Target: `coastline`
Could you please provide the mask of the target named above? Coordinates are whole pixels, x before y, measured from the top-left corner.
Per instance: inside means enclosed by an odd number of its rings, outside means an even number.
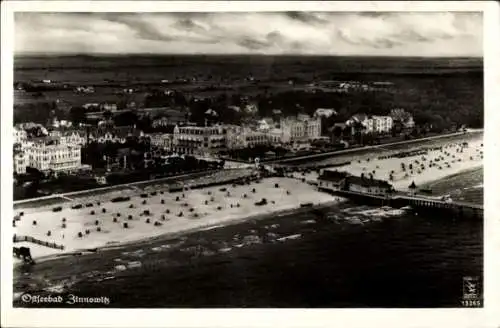
[[[104,225],[108,224],[111,230],[106,232],[107,228],[103,227],[105,234],[101,234],[92,232],[89,237],[57,240],[59,242],[72,244],[63,252],[57,252],[53,250],[38,250],[34,252],[33,258],[44,261],[77,253],[85,254],[90,250],[102,250],[126,247],[140,243],[147,243],[157,239],[172,238],[200,230],[231,225],[250,220],[294,213],[301,210],[299,204],[308,202],[321,207],[340,203],[345,200],[335,198],[319,191],[315,187],[299,181],[305,178],[307,183],[315,179],[317,172],[312,172],[305,176],[294,173],[294,179],[280,178],[265,178],[265,184],[273,181],[281,185],[279,189],[272,188],[273,182],[263,189],[259,187],[258,183],[254,185],[259,190],[254,196],[249,191],[248,186],[241,187],[229,186],[227,181],[215,186],[191,190],[186,193],[196,205],[196,211],[199,211],[198,205],[202,205],[211,190],[218,199],[210,204],[222,206],[222,210],[217,211],[213,206],[204,213],[200,211],[200,217],[193,218],[187,210],[172,200],[168,200],[161,207],[171,209],[173,215],[168,218],[163,227],[151,229],[151,225],[144,225],[138,221],[128,221],[137,224],[136,229],[120,230],[120,225],[109,225],[110,220],[102,217],[110,215],[97,213],[96,217],[66,209],[61,213],[52,213],[49,206],[42,206],[35,209],[36,213],[30,213],[32,209],[28,209],[27,215],[37,214],[36,219],[47,220],[51,225],[47,229],[54,231],[61,215],[66,215],[70,217],[69,222],[80,225],[76,230],[72,230],[69,238],[87,227],[93,226],[94,219],[98,218]],[[476,160],[454,166],[452,172],[448,168],[438,171],[434,174],[427,171],[425,176],[420,176],[419,187],[430,183],[469,171],[479,169],[483,162]],[[138,205],[132,209],[118,208],[124,204],[108,203],[104,204],[109,213],[125,210],[125,213],[134,215],[134,220],[143,215],[136,210],[153,207],[152,213],[162,213],[158,204],[161,197],[170,198],[180,193],[172,193],[167,192],[165,196],[150,196],[151,205],[144,206]],[[129,188],[130,197],[136,198],[131,201],[137,201],[140,192],[157,191],[165,186],[165,182],[157,181],[137,183],[142,184],[143,189],[135,188]],[[241,208],[233,208],[234,203],[228,202],[225,196],[219,197],[223,184],[235,194],[248,193],[249,199],[236,198],[231,194],[232,200],[242,204]],[[125,195],[125,191],[108,191],[105,195],[92,195],[86,201],[104,201],[115,194]],[[270,202],[274,197],[278,197],[276,205],[269,204],[262,207],[255,207],[254,202],[265,196]],[[34,231],[39,239],[44,239],[43,228],[36,228],[24,227]],[[377,159],[362,164],[375,166],[375,163],[383,163]],[[184,217],[178,218],[175,214],[179,211],[186,211]],[[292,190],[292,196],[285,196],[283,190]],[[408,181],[398,181],[400,186],[408,185]],[[35,249],[41,246],[25,243],[29,247]],[[402,160],[398,158],[390,161],[398,164]],[[226,178],[228,173],[224,170],[221,174]],[[31,236],[29,232],[18,234]],[[380,153],[373,153],[372,158],[376,157]],[[51,238],[57,238],[57,231]],[[234,170],[233,171],[243,172],[246,170]],[[353,162],[351,168],[358,164]],[[80,203],[86,199],[78,199]],[[90,195],[93,191],[86,191]],[[37,252],[44,253],[37,256]],[[156,219],[151,215],[152,220]]]
[[[33,212],[26,212],[16,223],[15,233],[19,236],[29,236],[40,240],[65,246],[65,250],[53,249],[26,242],[20,242],[15,245],[30,247],[33,258],[37,259],[47,256],[61,256],[65,254],[112,247],[140,240],[145,241],[167,234],[184,233],[194,230],[248,220],[268,215],[274,216],[300,209],[300,204],[308,203],[314,205],[339,202],[339,198],[318,191],[315,187],[301,182],[295,179],[283,178],[266,178],[259,182],[239,185],[226,182],[222,185],[190,190],[180,193],[159,193],[160,187],[155,185],[146,198],[140,197],[141,191],[133,190],[130,201],[118,203],[102,203],[91,208],[73,209],[67,207],[58,212],[54,212],[49,208]],[[267,204],[259,206],[255,203],[267,198]],[[119,213],[126,213],[122,217]],[[47,235],[46,231],[53,232]]]
[[[324,209],[330,207],[337,206],[349,201],[340,197],[336,200],[315,204],[311,207],[306,207],[294,206],[287,208],[274,210],[267,213],[252,214],[245,216],[230,216],[221,221],[204,224],[194,227],[166,232],[159,235],[109,244],[96,247],[95,252],[103,252],[109,250],[125,249],[129,247],[134,247],[162,241],[167,241],[187,235],[191,233],[207,230],[223,228],[253,220],[260,221],[275,217],[296,214],[304,212]],[[44,262],[64,258],[75,256],[83,256],[94,253],[86,249],[79,249],[72,252],[35,257],[37,262]],[[481,165],[476,167],[468,168],[456,173],[427,182],[426,184],[433,183],[454,176],[458,176],[471,171],[481,170]],[[16,263],[15,266],[19,265],[21,263]]]
[[[267,213],[261,214],[253,214],[246,216],[229,218],[227,221],[202,225],[193,228],[163,233],[163,234],[151,237],[145,237],[140,239],[121,242],[115,244],[96,247],[96,252],[91,252],[84,249],[69,253],[65,253],[52,255],[48,255],[34,258],[38,263],[75,256],[84,256],[88,254],[110,250],[116,250],[145,245],[162,241],[168,241],[196,232],[215,229],[228,227],[253,220],[257,221],[261,221],[272,218],[319,210],[339,205],[347,201],[347,199],[338,198],[339,200],[316,204],[310,207],[291,207],[286,209],[282,209]],[[22,263],[16,263],[15,266],[19,266]]]

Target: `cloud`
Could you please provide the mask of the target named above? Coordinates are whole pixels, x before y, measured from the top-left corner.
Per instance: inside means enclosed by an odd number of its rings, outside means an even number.
[[[331,55],[389,55],[412,56],[482,56],[482,13],[454,12],[274,12],[208,13],[33,13],[15,13],[15,53],[43,52],[76,53],[163,53],[186,54],[196,53],[213,54],[306,54]]]

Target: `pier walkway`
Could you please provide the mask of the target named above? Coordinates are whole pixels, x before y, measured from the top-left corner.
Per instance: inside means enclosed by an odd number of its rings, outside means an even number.
[[[472,203],[451,201],[445,201],[438,199],[419,196],[400,194],[392,194],[384,195],[363,193],[359,192],[344,190],[332,190],[322,188],[321,190],[334,193],[339,196],[355,200],[362,201],[363,203],[381,206],[389,206],[397,208],[408,206],[414,209],[431,209],[458,212],[462,215],[471,214],[475,217],[481,216],[484,212],[483,205],[476,204]]]
[[[396,201],[400,199],[404,200],[409,203],[409,205],[428,207],[445,208],[454,208],[461,209],[459,208],[468,209],[479,210],[483,210],[483,205],[476,204],[464,202],[449,201],[445,201],[437,199],[415,196],[395,196],[391,198]]]

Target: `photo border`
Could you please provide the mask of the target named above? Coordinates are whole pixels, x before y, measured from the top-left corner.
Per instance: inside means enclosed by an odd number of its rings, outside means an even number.
[[[1,305],[1,322],[4,327],[237,327],[364,327],[369,326],[392,327],[490,327],[499,325],[500,292],[498,280],[500,276],[499,261],[500,172],[498,168],[500,161],[500,104],[498,94],[500,82],[498,63],[500,58],[499,45],[499,5],[493,1],[433,2],[404,1],[340,2],[308,1],[287,2],[275,1],[163,1],[3,1],[1,10],[2,38],[1,123],[2,148],[1,159],[1,232],[5,238],[1,238]],[[13,13],[20,11],[54,12],[91,11],[125,12],[234,11],[418,11],[426,12],[439,11],[483,11],[484,81],[485,131],[484,192],[484,309],[288,309],[247,309],[243,310],[195,309],[30,309],[12,308],[12,237],[10,219],[13,215],[12,162],[13,77],[14,29]]]

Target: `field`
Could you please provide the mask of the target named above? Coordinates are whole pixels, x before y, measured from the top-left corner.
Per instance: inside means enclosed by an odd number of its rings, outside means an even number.
[[[62,99],[74,105],[103,101],[116,101],[123,100],[123,96],[119,96],[114,93],[121,89],[120,84],[137,87],[139,92],[125,96],[140,104],[149,87],[160,87],[176,89],[190,96],[208,97],[223,94],[242,94],[248,96],[254,96],[265,91],[269,94],[295,90],[304,90],[308,84],[314,81],[335,80],[389,81],[395,83],[395,91],[414,94],[427,87],[434,87],[434,93],[439,92],[439,84],[445,83],[458,90],[463,84],[472,89],[482,88],[482,59],[461,58],[451,59],[444,58],[440,59],[405,58],[352,57],[234,56],[192,56],[37,56],[19,56],[15,58],[14,81],[19,82],[37,81],[47,79],[72,85],[98,85],[94,94],[78,95],[70,91],[45,92],[47,101]],[[20,103],[31,97],[18,95],[15,103]],[[342,96],[332,95],[332,105],[336,103],[335,98]],[[290,79],[295,81],[294,85],[287,84]],[[170,82],[162,85],[161,80],[167,80]]]

